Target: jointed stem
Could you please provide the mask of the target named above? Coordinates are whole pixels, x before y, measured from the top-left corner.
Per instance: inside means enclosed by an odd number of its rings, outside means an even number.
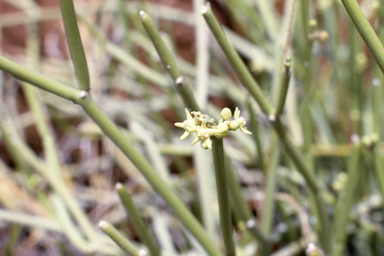
[[[186,207],[179,197],[158,175],[148,162],[125,138],[120,130],[102,111],[89,95],[86,91],[82,91],[68,86],[54,80],[54,79],[44,76],[26,68],[0,55],[0,69],[8,72],[20,80],[27,82],[47,91],[79,104],[84,110],[99,126],[103,131],[115,144],[135,165],[141,172],[153,187],[155,191],[161,195],[188,230],[194,235],[210,255],[219,256],[221,253],[211,240],[201,225]]]
[[[143,11],[140,11],[140,15],[143,25],[147,32],[162,62],[164,67],[174,80],[176,84],[176,89],[182,98],[185,103],[187,107],[194,111],[198,111],[199,108],[193,95],[193,92],[186,82],[185,78],[182,75],[173,57],[167,48],[155,26],[151,18],[148,14]]]
[[[90,82],[88,68],[86,59],[77,23],[76,15],[74,7],[72,0],[59,0],[60,7],[68,44],[69,49],[74,66],[75,72],[79,85],[80,89],[88,91]]]
[[[324,201],[321,195],[321,190],[315,178],[314,173],[308,165],[304,157],[293,144],[291,140],[287,136],[286,130],[278,117],[272,116],[272,107],[245,65],[238,54],[228,40],[218,21],[215,17],[208,3],[203,9],[202,13],[207,23],[234,70],[235,70],[240,80],[245,87],[255,99],[264,113],[269,116],[272,126],[275,128],[276,132],[286,148],[288,153],[298,169],[301,172],[314,195],[320,221],[321,230],[319,234],[324,242],[323,246],[325,251],[328,252],[329,247],[329,229],[328,218],[326,213]]]

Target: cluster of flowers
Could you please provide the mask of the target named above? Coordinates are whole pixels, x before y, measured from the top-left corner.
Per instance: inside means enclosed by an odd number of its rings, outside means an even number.
[[[221,112],[220,116],[224,119],[220,120],[218,124],[216,124],[215,120],[207,115],[200,112],[193,111],[190,113],[186,108],[185,111],[187,119],[183,122],[174,123],[176,127],[182,128],[186,131],[184,133],[180,138],[180,140],[184,140],[191,133],[196,133],[196,136],[193,140],[191,144],[192,145],[200,141],[202,148],[207,149],[212,149],[212,144],[211,137],[225,137],[229,130],[235,131],[235,130],[239,129],[246,134],[251,134],[245,126],[246,122],[244,118],[240,116],[240,111],[237,107],[234,113],[234,120],[230,121],[229,120],[232,116],[231,110],[225,107]]]

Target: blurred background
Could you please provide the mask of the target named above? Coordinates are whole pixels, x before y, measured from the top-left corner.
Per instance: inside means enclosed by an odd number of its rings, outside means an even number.
[[[176,0],[136,1],[74,0],[80,32],[88,64],[91,82],[91,93],[104,112],[123,129],[127,138],[149,161],[163,179],[178,191],[193,213],[204,223],[213,240],[220,244],[218,209],[211,152],[202,150],[199,145],[189,146],[192,138],[179,142],[182,131],[172,125],[185,119],[183,103],[175,91],[172,80],[162,67],[156,52],[140,21],[139,11],[144,10],[151,16],[194,93],[200,107],[218,120],[220,109],[227,107],[234,111],[237,106],[247,121],[247,128],[258,135],[250,136],[238,132],[230,134],[225,140],[225,146],[247,202],[257,222],[261,220],[264,202],[265,175],[272,165],[276,138],[271,132],[267,119],[240,84],[225,57],[205,24],[200,12],[203,1]],[[8,74],[0,71],[0,255],[116,255],[114,243],[108,240],[106,249],[88,248],[74,242],[62,226],[66,219],[82,234],[78,218],[73,209],[81,209],[96,232],[102,234],[97,225],[101,219],[110,222],[139,246],[140,240],[120,203],[114,188],[117,182],[123,183],[129,191],[165,255],[205,255],[180,224],[161,198],[155,194],[135,167],[98,128],[79,106],[51,94],[35,89],[15,79]],[[292,78],[283,120],[294,143],[312,155],[319,180],[328,188],[327,203],[332,206],[346,183],[346,159],[350,151],[349,139],[352,134],[365,135],[374,131],[372,99],[378,92],[373,90],[382,80],[381,74],[338,0],[309,1],[308,38],[302,28],[302,16],[294,14],[292,36],[287,33],[293,1],[242,0],[216,0],[210,2],[228,37],[269,98],[273,98],[277,72],[284,49],[293,56]],[[0,0],[0,40],[1,54],[26,66],[71,86],[77,87],[57,0]],[[276,161],[276,205],[271,228],[274,255],[303,255],[308,242],[313,240],[312,223],[304,181],[282,149]],[[358,189],[357,210],[350,228],[347,245],[350,255],[379,255],[383,251],[382,208],[372,174],[366,174]],[[256,255],[258,244],[252,240],[235,214],[236,239],[242,255]],[[378,32],[382,31],[378,1],[360,1],[363,10]],[[362,165],[368,172],[373,168],[368,159]],[[302,132],[307,121],[311,122],[310,133]]]

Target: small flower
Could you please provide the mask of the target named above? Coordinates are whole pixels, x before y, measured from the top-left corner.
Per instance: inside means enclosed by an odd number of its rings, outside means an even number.
[[[216,125],[215,120],[207,115],[202,113],[198,111],[192,111],[191,113],[185,108],[186,117],[187,119],[183,122],[174,123],[176,127],[182,128],[186,131],[184,133],[180,138],[180,140],[184,140],[191,133],[196,133],[195,137],[192,141],[191,145],[195,144],[200,141],[201,145],[204,149],[212,149],[212,138],[217,137],[224,138],[229,130],[233,130],[234,131],[238,129],[247,134],[251,134],[245,127],[246,122],[244,118],[240,116],[240,112],[237,107],[234,116],[234,121],[229,121],[232,115],[231,111],[227,108],[224,108],[221,112],[221,116],[223,119]]]
[[[217,134],[218,137],[225,137],[229,129],[230,122],[228,121],[223,121],[225,122],[220,122],[217,126],[218,133]]]
[[[195,132],[197,128],[198,119],[198,115],[194,115],[196,116],[193,118],[192,117],[188,110],[185,107],[185,111],[187,119],[183,122],[181,122],[175,123],[175,126],[181,128],[185,129],[185,130],[184,134],[180,137],[180,140],[183,140],[188,137],[188,136],[191,132]]]
[[[234,113],[234,118],[235,120],[230,122],[229,126],[229,130],[230,129],[234,131],[238,129],[239,128],[243,133],[251,135],[252,134],[250,131],[249,132],[245,126],[246,122],[244,118],[242,117],[240,117],[240,111],[237,107]]]
[[[211,142],[210,136],[215,134],[216,132],[217,134],[217,129],[211,129],[207,127],[207,122],[208,121],[204,120],[202,121],[202,125],[198,127],[198,132],[197,130],[196,136],[191,143],[191,145],[193,145],[199,141],[201,141],[201,146],[205,149],[210,149],[212,145],[212,140]]]

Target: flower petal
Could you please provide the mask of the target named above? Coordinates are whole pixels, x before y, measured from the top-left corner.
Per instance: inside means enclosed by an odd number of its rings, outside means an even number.
[[[193,145],[199,141],[200,141],[199,135],[198,137],[196,134],[196,136],[191,143],[191,145]]]
[[[210,138],[209,138],[205,140],[204,139],[204,143],[207,149],[211,149],[212,147],[212,142]]]
[[[187,131],[186,130],[180,138],[180,140],[183,140],[187,138],[190,133]]]
[[[249,131],[248,131],[246,127],[242,126],[239,127],[239,128],[243,133],[251,135],[253,134]]]
[[[240,111],[237,106],[236,109],[234,113],[234,118],[236,121],[239,117],[240,115]]]
[[[190,113],[186,107],[185,110],[185,111],[187,119],[193,119]]]
[[[184,123],[182,122],[178,122],[174,124],[175,126],[180,128],[184,128]]]

